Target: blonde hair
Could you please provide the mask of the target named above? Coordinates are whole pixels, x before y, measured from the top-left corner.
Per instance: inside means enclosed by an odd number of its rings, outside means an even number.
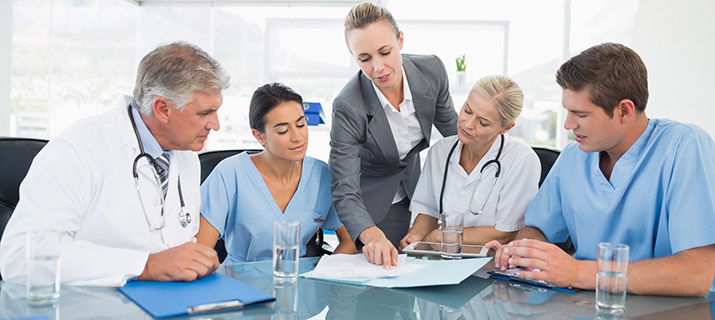
[[[400,37],[400,31],[394,18],[390,12],[386,8],[374,4],[370,2],[363,2],[351,8],[344,21],[344,37],[347,44],[348,32],[356,29],[360,29],[365,27],[372,23],[384,20],[389,23],[395,33],[397,39]]]
[[[508,77],[501,75],[490,75],[482,78],[475,83],[471,90],[470,94],[475,93],[488,100],[494,104],[501,118],[502,126],[506,127],[515,121],[522,109],[524,97],[523,93],[518,84]]]

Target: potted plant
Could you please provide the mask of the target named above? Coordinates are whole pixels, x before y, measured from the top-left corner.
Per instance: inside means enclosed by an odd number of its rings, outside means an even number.
[[[460,88],[464,88],[466,83],[466,63],[465,54],[456,57],[457,75],[456,79],[457,85]]]

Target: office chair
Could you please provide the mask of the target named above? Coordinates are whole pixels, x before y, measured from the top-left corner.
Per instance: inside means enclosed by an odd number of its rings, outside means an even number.
[[[540,187],[548,174],[551,168],[560,154],[560,151],[557,149],[545,147],[531,147],[535,152],[539,158],[541,165],[541,175],[540,180],[538,185]]]
[[[540,188],[553,165],[559,156],[561,152],[557,149],[545,147],[532,147],[532,148],[538,156],[541,163],[541,175],[540,180],[538,184]],[[570,237],[568,237],[566,241],[561,243],[554,243],[563,250],[571,255],[575,254],[575,248]]]
[[[226,158],[240,153],[245,151],[250,154],[259,152],[262,150],[245,150],[234,149],[230,150],[225,150],[207,151],[199,153],[199,158],[201,165],[201,183],[205,180],[220,161]],[[319,256],[332,253],[328,250],[324,249],[324,242],[322,230],[319,230],[310,240],[307,244],[305,257]],[[224,261],[227,255],[225,247],[225,243],[223,239],[219,239],[216,244],[214,249],[217,251],[220,263]]]
[[[26,175],[34,158],[41,149],[45,146],[48,141],[44,139],[0,137],[0,238],[2,237],[5,227],[11,216],[19,200],[19,188],[20,184]],[[0,280],[2,279],[0,274]]]

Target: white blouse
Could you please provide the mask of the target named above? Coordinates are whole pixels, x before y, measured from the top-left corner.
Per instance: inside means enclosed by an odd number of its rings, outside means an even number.
[[[410,151],[424,139],[424,135],[417,117],[409,84],[403,67],[403,101],[399,104],[400,112],[393,106],[374,83],[372,83],[373,88],[385,112],[397,149],[400,159],[404,159]],[[407,196],[403,186],[400,184],[393,199],[393,204],[398,203]]]
[[[538,190],[541,166],[538,157],[531,147],[520,141],[505,136],[504,147],[499,159],[501,166],[500,176],[496,180],[497,165],[493,163],[486,167],[480,177],[480,170],[486,162],[494,159],[499,151],[501,138],[497,138],[484,156],[469,175],[460,165],[459,161],[463,145],[456,135],[442,139],[433,145],[429,151],[423,170],[417,184],[410,206],[410,212],[425,214],[438,218],[440,194],[448,153],[456,141],[457,145],[449,161],[449,167],[443,199],[443,209],[447,212],[465,212],[464,227],[491,226],[502,232],[518,231],[524,227],[524,214]],[[481,215],[470,214],[470,205],[471,211],[478,212],[484,207]]]

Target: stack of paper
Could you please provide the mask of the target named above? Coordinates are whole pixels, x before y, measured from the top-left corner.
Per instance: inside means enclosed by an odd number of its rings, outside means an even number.
[[[400,288],[458,284],[489,262],[491,258],[480,258],[456,260],[420,260],[409,257],[398,258],[398,266],[387,270],[380,266],[370,265],[363,255],[359,254],[350,256],[337,255],[329,256],[324,256],[314,270],[300,275],[301,277],[345,283],[387,288]],[[326,264],[321,266],[325,260]]]

